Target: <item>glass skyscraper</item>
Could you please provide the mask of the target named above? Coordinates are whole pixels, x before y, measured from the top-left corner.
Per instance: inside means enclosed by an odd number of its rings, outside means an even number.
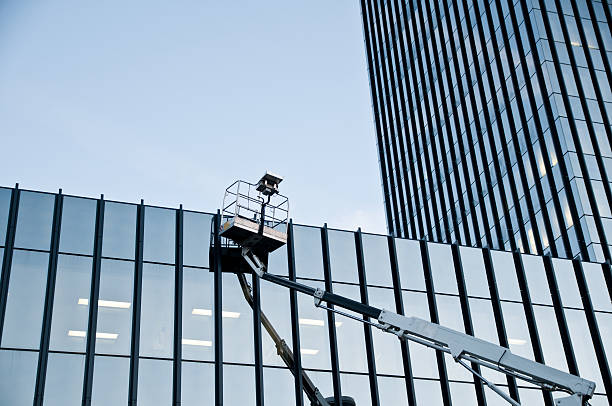
[[[606,0],[431,0],[361,0],[364,32],[388,230],[396,236],[522,252],[600,262],[611,261],[612,227],[612,193],[609,181],[612,176],[612,68],[612,3]]]

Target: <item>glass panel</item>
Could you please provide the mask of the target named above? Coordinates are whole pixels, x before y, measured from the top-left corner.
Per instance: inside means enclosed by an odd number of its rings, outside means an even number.
[[[453,259],[450,245],[445,245],[433,243],[428,243],[429,255],[429,260],[431,267],[432,277],[435,291],[438,293],[443,293],[458,294],[458,291]]]
[[[253,346],[253,333],[252,310],[243,296],[241,288],[236,276],[228,273],[223,273],[223,306],[222,310],[223,320],[223,343],[224,361],[231,362],[254,363]]]
[[[541,390],[537,389],[519,388],[519,395],[521,404],[526,405],[544,405],[543,395]]]
[[[426,378],[438,378],[437,362],[435,354],[435,350],[420,344],[408,341],[410,355],[411,365],[414,376]],[[409,317],[414,316],[427,321],[431,321],[428,306],[427,297],[425,293],[417,292],[412,292],[402,291],[404,310],[405,315]]]
[[[396,238],[395,240],[397,257],[401,284],[401,289],[411,289],[425,291],[425,282],[421,256],[420,245],[418,241]]]
[[[38,349],[40,345],[40,336],[42,325],[48,266],[48,253],[14,250],[13,255],[3,332],[2,341],[2,347],[17,348]]]
[[[102,255],[108,257],[134,259],[135,255],[136,223],[137,206],[126,204],[110,202],[105,202],[105,208],[103,234]]]
[[[582,264],[589,293],[594,309],[596,310],[612,312],[612,301],[608,292],[601,264],[587,263],[583,262]]]
[[[354,233],[334,230],[328,230],[329,244],[330,259],[332,280],[353,283],[359,283],[355,242],[355,237]]]
[[[319,390],[320,393],[325,397],[333,397],[334,392],[333,391],[331,374],[329,372],[317,371],[307,371],[308,376],[314,384]],[[305,396],[305,404],[307,398]]]
[[[22,191],[20,194],[16,233],[14,247],[36,249],[49,251],[50,247],[54,205],[54,195],[41,193]]]
[[[288,276],[288,266],[287,249],[287,245],[279,248],[273,252],[269,254],[268,259],[268,264],[267,271],[270,273],[282,276]]]
[[[185,211],[183,213],[183,260],[185,265],[209,267],[209,252],[212,215]]]
[[[363,234],[363,246],[366,275],[366,280],[368,285],[374,285],[392,287],[392,279],[387,238],[383,236]]]
[[[507,406],[509,403],[499,395],[493,391],[485,385],[483,385],[485,394],[486,402],[487,406]],[[500,389],[510,397],[508,386],[498,385],[499,390]],[[523,404],[527,405],[527,404],[531,405],[531,403],[523,403]]]
[[[403,364],[400,347],[399,339],[395,336],[379,329],[372,329],[373,336],[374,352],[376,364],[376,371],[382,374],[403,375]],[[379,308],[390,309],[395,310],[394,293],[392,289],[370,287],[368,290],[368,297],[370,305]]]
[[[152,207],[147,206],[145,210],[144,233],[144,242],[143,259],[147,261],[169,263],[174,263],[175,253],[176,217],[176,212],[175,210]]]
[[[145,406],[168,405],[172,404],[172,390],[173,368],[172,362],[163,360],[140,358],[138,370],[138,389],[137,404]]]
[[[512,254],[498,251],[491,251],[492,260],[496,283],[500,299],[507,300],[522,301],[514,263]]]
[[[519,303],[507,302],[501,302],[505,328],[510,350],[517,355],[533,360],[534,358],[526,318],[524,311],[523,305]]]
[[[474,384],[451,382],[450,385],[451,399],[454,404],[465,405],[474,405],[478,404],[476,397],[475,388]]]
[[[292,333],[290,315],[289,289],[275,285],[267,281],[261,280],[260,286],[261,294],[261,310],[272,324],[274,328],[281,337],[290,347],[292,340]],[[269,365],[286,366],[278,355],[276,347],[269,335],[262,326],[262,342],[263,364]],[[237,292],[236,295],[242,295]]]
[[[4,260],[4,248],[0,248],[0,261],[3,261],[1,262],[0,263],[0,283],[2,280],[2,264]]]
[[[183,270],[183,303],[182,326],[182,355],[184,359],[209,360],[214,360],[213,345],[214,330],[213,321],[213,274],[205,269],[190,268],[186,267]]]
[[[293,226],[294,246],[296,273],[298,277],[324,280],[321,238],[321,232],[319,228],[300,226]]]
[[[254,385],[255,379],[253,367],[239,366],[223,364],[223,371],[224,376],[223,383],[223,395],[224,405],[231,406],[247,406],[255,404],[255,390]]]
[[[439,315],[440,325],[447,327],[460,332],[465,332],[463,324],[462,312],[460,302],[458,297],[454,296],[436,295],[438,313]],[[450,354],[444,354],[445,356],[448,378],[451,379],[471,382],[472,378],[471,374],[464,368],[453,360]]]
[[[174,321],[174,276],[175,268],[171,266],[145,263],[143,267],[142,294],[140,340],[140,356],[171,357],[173,353]]]
[[[401,378],[378,376],[377,378],[378,382],[379,396],[381,405],[393,405],[395,406],[408,405],[408,401],[405,383],[405,379]]]
[[[417,403],[418,405],[437,406],[442,406],[443,404],[441,389],[439,381],[423,380],[419,379],[415,379],[414,382],[415,392]]]
[[[472,324],[475,337],[485,340],[485,341],[499,345],[499,343],[496,326],[492,305],[490,300],[471,298],[470,297],[469,302]],[[495,383],[502,384],[506,384],[507,382],[505,375],[489,368],[481,368],[481,371],[484,377]]]
[[[583,310],[566,309],[565,313],[570,336],[580,375],[585,378],[594,381],[596,384],[597,392],[604,393],[604,386],[594,349],[585,314]]]
[[[214,405],[214,365],[206,363],[182,362],[181,365],[182,370],[181,381],[182,386],[181,401],[181,406],[189,406]]]
[[[489,298],[490,296],[482,251],[481,249],[475,248],[459,247],[463,272],[465,282],[468,295]]]
[[[104,259],[101,263],[101,270],[98,315],[97,326],[96,353],[130,355],[133,287],[134,283],[134,262]]]
[[[29,406],[33,403],[37,365],[38,353],[25,351],[14,351],[0,350],[0,364],[3,368],[0,368],[0,404],[4,405],[19,406]]]
[[[294,379],[292,373],[288,369],[282,368],[263,368],[264,388],[264,404],[267,406],[283,406],[295,404],[295,396]]]
[[[527,255],[521,255],[522,259],[530,295],[531,299],[533,303],[552,305],[552,299],[550,293],[549,287],[544,268],[542,257]]]
[[[372,404],[369,386],[369,376],[365,375],[349,374],[341,373],[340,376],[342,395],[352,397],[355,401],[356,405],[363,406],[368,406]]]
[[[562,344],[555,314],[553,307],[534,305],[533,307],[539,336],[544,356],[544,360],[546,365],[565,371],[568,371]]]
[[[327,313],[325,310],[315,307],[311,296],[298,293],[298,314],[300,319],[309,321],[299,324],[300,338],[300,347],[303,367],[308,368],[331,369],[329,347]],[[324,284],[311,281],[304,281],[304,283],[315,288],[324,288]],[[311,320],[317,322],[310,322]]]
[[[363,323],[340,315],[335,315],[335,321],[338,347],[339,367],[341,371],[362,372],[368,373]],[[350,298],[354,300],[360,301],[360,292],[358,286],[334,283],[333,287],[334,293]],[[358,317],[362,316],[356,313],[348,312]]]
[[[50,349],[64,351],[84,352],[85,348],[88,323],[92,260],[91,258],[66,255],[59,255],[58,260],[50,340]]]
[[[10,207],[11,193],[11,189],[0,188],[0,246],[5,246],[5,241],[8,219]]]
[[[67,406],[72,405],[76,406],[81,404],[83,388],[82,390],[85,359],[84,355],[68,354],[49,353],[43,405],[48,406]]]
[[[118,357],[96,356],[94,360],[94,369],[93,380],[92,397],[91,406],[105,406],[126,404],[128,399],[129,372],[130,362],[129,358]]]
[[[62,252],[76,253],[88,255],[92,255],[95,235],[95,227],[97,203],[95,200],[89,199],[70,197],[64,197],[63,204],[60,243],[59,250]]]
[[[605,352],[608,360],[612,357],[612,313],[595,312],[596,319]]]
[[[571,307],[582,308],[582,302],[577,283],[573,266],[571,260],[557,259],[553,259],[554,272],[561,298],[562,303],[564,307]]]

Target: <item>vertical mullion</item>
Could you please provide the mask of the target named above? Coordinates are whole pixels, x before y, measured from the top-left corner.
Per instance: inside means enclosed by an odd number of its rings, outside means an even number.
[[[214,304],[213,308],[214,326],[215,380],[215,406],[223,406],[223,360],[222,303],[222,280],[221,257],[221,246],[220,227],[221,215],[218,209],[213,221],[213,259],[212,263],[214,274]]]
[[[97,202],[97,206],[92,269],[92,273],[90,289],[88,322],[86,348],[82,402],[82,406],[90,406],[92,393],[96,338],[99,294],[101,267],[101,256],[103,236],[104,213],[105,203],[103,194]]]
[[[49,257],[43,318],[40,343],[33,406],[41,406],[43,403],[48,357],[51,325],[53,309],[55,288],[57,271],[59,244],[63,203],[63,198],[61,188],[55,196]]]
[[[261,319],[261,296],[260,280],[259,276],[252,272],[252,284],[253,306],[253,336],[254,350],[255,372],[255,402],[256,406],[264,406],[264,388],[263,379],[262,342]]]
[[[485,248],[482,250],[485,269],[492,306],[496,325],[496,329],[500,345],[506,348],[509,348],[509,344],[506,332],[501,303],[497,286],[490,249]],[[518,388],[515,377],[510,375],[506,375],[509,389],[509,393],[512,399],[520,402]]]
[[[366,354],[368,366],[369,384],[372,406],[380,406],[378,386],[376,371],[376,363],[374,354],[374,350],[372,330],[370,325],[366,323],[363,324],[364,331]],[[367,281],[365,267],[361,229],[357,229],[359,230],[354,234],[358,276],[359,280],[360,298],[362,303],[367,305],[369,304],[367,292]],[[368,316],[363,316],[363,320],[369,320]]]
[[[612,267],[610,263],[611,262],[606,261],[606,262],[602,264],[602,271],[604,275],[604,279],[606,283],[609,298],[612,302]]]
[[[516,251],[513,254],[513,258],[519,286],[524,310],[526,318],[535,361],[544,364],[544,360],[542,348],[539,336],[532,303],[530,297],[524,268],[520,252]],[[553,406],[553,400],[550,392],[542,389],[543,398],[546,406]]]
[[[2,265],[2,278],[0,281],[0,342],[2,338],[3,328],[8,297],[8,289],[11,270],[14,244],[19,202],[20,192],[18,183],[12,191],[6,234],[4,254]]]
[[[337,346],[337,340],[335,326],[335,315],[332,311],[327,311],[328,332],[329,334],[330,353],[332,372],[332,377],[334,392],[335,405],[342,406],[342,401],[340,377],[338,365],[339,364]],[[325,224],[321,231],[321,239],[323,259],[323,265],[325,284],[325,291],[333,293],[331,270],[329,251],[329,244],[327,224]],[[333,309],[333,305],[328,305],[329,308]]]
[[[612,403],[612,378],[602,339],[600,334],[591,299],[588,289],[581,261],[575,258],[572,262],[584,308],[588,326],[595,352],[608,401]]]
[[[128,406],[137,406],[137,400],[138,382],[139,360],[140,330],[142,286],[143,264],[144,230],[144,226],[145,208],[144,203],[141,199],[141,202],[137,209],[136,244],[135,247],[135,268],[133,298],[132,330],[131,339],[129,390],[128,395],[129,399]]]
[[[176,213],[175,246],[175,272],[174,311],[174,338],[173,361],[173,405],[180,406],[181,402],[181,390],[182,372],[181,368],[182,352],[182,322],[183,282],[183,208],[181,204]]]
[[[402,295],[398,261],[397,258],[397,252],[394,238],[388,235],[387,239],[389,251],[392,277],[396,312],[401,315],[404,315],[403,299]],[[406,388],[408,397],[408,401],[410,406],[416,405],[415,389],[410,357],[409,348],[407,341],[402,339],[400,342]]]
[[[300,347],[299,318],[297,302],[297,292],[291,288],[289,292],[291,315],[292,341],[292,348],[294,359],[294,370],[293,370],[295,390],[295,406],[304,406],[302,372]],[[288,273],[289,278],[292,282],[296,280],[293,225],[290,219],[288,227],[287,247]]]
[[[584,1],[587,7],[589,12],[589,16],[593,25],[594,32],[597,40],[597,44],[604,64],[604,68],[608,83],[612,83],[612,70],[610,60],[607,52],[605,46],[599,24],[591,1]],[[612,23],[612,19],[610,16],[609,10],[602,2],[602,7],[608,23],[608,28]],[[612,144],[612,139],[608,141]]]
[[[425,240],[420,240],[420,248],[427,294],[428,306],[431,322],[434,323],[439,324],[439,320],[436,301],[432,274],[427,243]],[[444,353],[439,350],[435,350],[439,377],[444,406],[452,406],[450,389],[444,357]]]

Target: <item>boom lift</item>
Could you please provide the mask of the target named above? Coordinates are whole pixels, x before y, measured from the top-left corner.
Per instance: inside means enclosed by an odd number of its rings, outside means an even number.
[[[540,387],[545,390],[566,392],[569,396],[557,398],[554,403],[559,406],[585,406],[594,393],[595,383],[516,355],[506,348],[416,317],[403,316],[385,309],[381,309],[272,274],[267,272],[267,255],[287,242],[288,199],[278,193],[278,185],[283,179],[267,172],[256,185],[239,180],[227,189],[224,198],[220,234],[223,238],[221,262],[222,271],[237,274],[245,297],[252,307],[253,301],[251,289],[244,274],[252,272],[259,278],[313,297],[315,306],[371,325],[404,340],[409,340],[451,354],[452,358],[513,406],[521,405],[470,366],[469,363],[492,369]],[[294,374],[294,356],[285,342],[278,334],[262,311],[262,324],[276,345],[278,354]],[[306,374],[302,372],[303,389],[313,406],[333,406],[333,398],[324,398]],[[355,402],[350,397],[343,397],[342,402],[345,406],[354,406]],[[331,306],[335,306],[366,317],[360,318]]]

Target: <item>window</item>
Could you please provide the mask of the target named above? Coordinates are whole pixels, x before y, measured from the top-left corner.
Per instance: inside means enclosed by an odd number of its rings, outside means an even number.
[[[331,273],[333,281],[336,281],[355,283],[359,283],[355,242],[355,235],[351,232],[328,230]]]
[[[439,381],[424,380],[420,379],[415,379],[414,382],[415,391],[417,403],[419,405],[442,406],[443,404],[441,389]]]
[[[223,394],[224,404],[230,406],[255,406],[255,389],[254,384],[255,380],[253,367],[242,366],[223,364],[223,371],[224,376],[223,383]]]
[[[380,405],[390,405],[399,406],[408,405],[407,393],[406,391],[405,380],[401,378],[379,376],[377,377],[378,383]]]
[[[173,365],[171,361],[155,359],[148,359],[140,358],[138,369],[138,389],[137,404],[144,406],[163,406],[172,404],[172,389]]]
[[[22,191],[20,194],[16,233],[15,238],[15,247],[36,249],[49,251],[50,247],[51,233],[52,226],[54,205],[54,195],[34,192],[30,192]]]
[[[208,214],[204,214],[186,211],[183,211],[183,261],[185,265],[209,267],[209,251],[211,231],[211,223],[213,216]]]
[[[451,247],[447,245],[432,243],[428,243],[429,255],[429,259],[434,287],[436,293],[443,293],[458,294],[457,284],[454,267],[454,263],[451,251]]]
[[[182,317],[182,359],[207,360],[211,361],[214,360],[213,348],[213,328],[213,282],[212,278],[213,274],[206,269],[191,268],[185,267],[183,270],[183,294]]]
[[[363,323],[337,314],[335,314],[335,322],[338,348],[339,368],[341,371],[362,372],[368,373]],[[350,298],[354,300],[360,301],[360,292],[359,287],[350,285],[335,283],[333,286],[334,293]],[[359,317],[362,315],[350,313]],[[303,319],[299,319],[301,324]]]
[[[285,368],[263,368],[264,390],[264,404],[267,406],[283,406],[295,404],[295,396],[294,379],[291,371]],[[304,396],[306,403],[307,401],[306,395]]]
[[[521,256],[523,263],[531,300],[534,303],[552,305],[552,300],[544,268],[542,257],[530,255],[523,255]]]
[[[572,263],[570,260],[558,259],[553,259],[553,264],[555,277],[561,298],[562,303],[564,307],[569,307],[582,308],[582,302],[577,283]]]
[[[303,368],[331,369],[329,347],[327,311],[314,306],[312,297],[298,293],[298,314],[301,321],[299,325],[300,339],[300,346]],[[302,282],[314,288],[319,288],[324,289],[323,283],[316,283],[312,281],[304,281]]]
[[[144,231],[144,242],[143,259],[146,261],[159,262],[173,264],[175,257],[176,214],[175,210],[157,208],[147,206],[145,210]]]
[[[84,355],[68,354],[49,353],[44,395],[44,406],[54,406],[77,405],[81,404],[83,389],[82,390],[85,359]]]
[[[401,284],[401,289],[411,289],[425,291],[425,285],[424,274],[422,264],[420,246],[419,242],[415,241],[396,238],[395,240],[398,264]]]
[[[223,343],[224,361],[229,362],[254,363],[253,333],[252,310],[243,296],[239,282],[235,275],[226,273],[222,275],[223,279],[223,306],[222,310],[223,336]]]
[[[175,268],[171,266],[145,263],[143,267],[140,336],[140,356],[172,357],[174,330],[173,324],[174,316],[174,274]]]
[[[408,341],[410,353],[411,366],[414,376],[425,378],[438,378],[437,362],[434,350],[423,345],[414,342]],[[421,292],[402,292],[404,312],[407,317],[417,317],[427,321],[431,321],[429,313],[427,298],[426,294]]]
[[[33,404],[38,354],[35,352],[0,350],[0,365],[3,365],[0,369],[0,404],[4,405],[27,406]]]
[[[379,329],[372,329],[373,337],[374,351],[377,373],[403,376],[403,363],[400,355],[400,344],[398,338],[391,334],[384,332]],[[369,287],[368,290],[369,303],[374,307],[395,310],[393,289]]]
[[[261,280],[260,289],[261,310],[272,324],[277,332],[286,343],[291,346],[292,331],[291,327],[290,312],[289,291],[287,288],[275,285],[267,281]],[[286,366],[279,356],[278,357],[276,346],[262,325],[262,345],[263,361],[265,365],[269,365]],[[234,294],[242,295],[240,292]],[[249,284],[252,279],[249,277]]]
[[[369,388],[369,375],[363,375],[341,373],[340,376],[342,395],[352,397],[355,401],[356,405],[365,406],[371,405],[371,396]]]
[[[389,287],[393,287],[390,263],[387,237],[376,235],[362,234],[366,279],[368,285],[375,285]]]
[[[323,280],[324,277],[323,268],[321,237],[320,229],[312,227],[300,226],[293,226],[294,246],[295,257],[296,275],[303,278],[309,278]]]
[[[134,259],[135,253],[136,225],[136,220],[137,206],[128,204],[109,202],[105,202],[105,208],[103,234],[102,255],[106,257]]]
[[[182,387],[181,400],[181,406],[191,406],[210,405],[214,404],[214,364],[191,362],[181,362],[182,369],[181,380]]]
[[[94,369],[91,406],[102,406],[126,404],[128,400],[128,394],[130,358],[118,357],[96,356],[94,360]]]
[[[488,286],[488,282],[484,265],[483,255],[481,249],[474,248],[460,247],[460,252],[462,268],[468,296],[476,296],[488,298],[490,297]]]
[[[5,241],[8,219],[10,206],[11,194],[11,190],[4,188],[0,188],[0,246],[5,246]]]
[[[93,255],[93,250],[95,231],[96,212],[97,204],[95,200],[89,199],[70,197],[64,197],[63,202],[61,232],[59,250],[62,252],[89,255]]]

